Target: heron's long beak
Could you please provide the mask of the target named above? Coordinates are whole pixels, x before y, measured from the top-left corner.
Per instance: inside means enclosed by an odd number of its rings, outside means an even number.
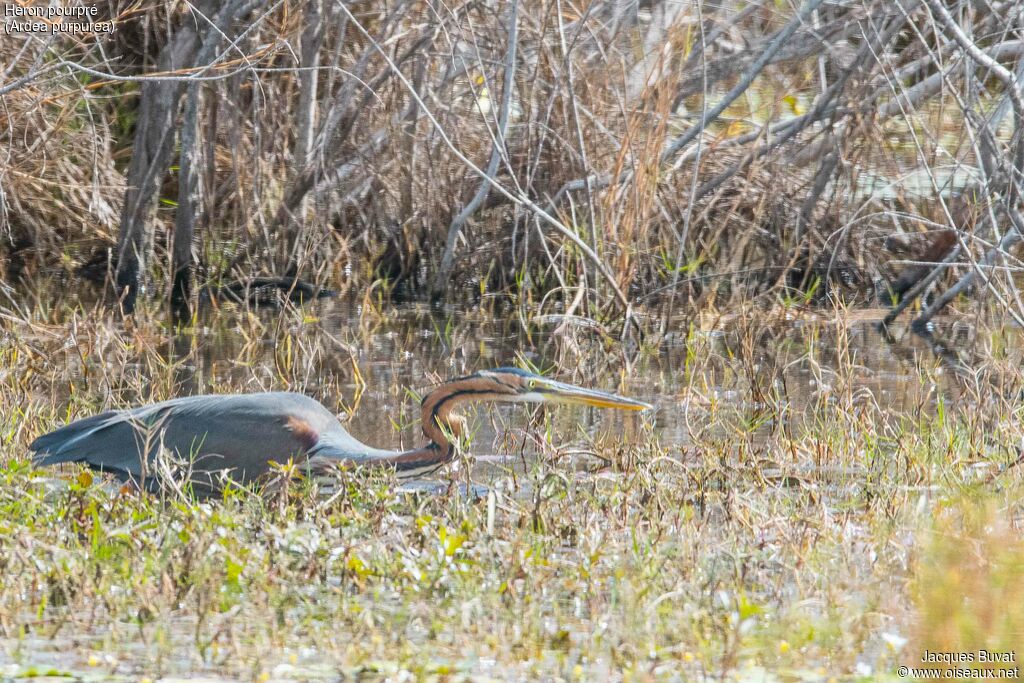
[[[568,384],[546,379],[533,390],[544,397],[545,402],[552,402],[587,405],[603,408],[610,408],[635,411],[648,410],[654,408],[650,404],[605,392],[583,388]]]

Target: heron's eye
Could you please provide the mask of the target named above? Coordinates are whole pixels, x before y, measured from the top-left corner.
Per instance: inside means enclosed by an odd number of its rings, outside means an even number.
[[[537,383],[536,380],[531,379],[528,383],[528,387],[531,389],[535,389],[537,387]]]

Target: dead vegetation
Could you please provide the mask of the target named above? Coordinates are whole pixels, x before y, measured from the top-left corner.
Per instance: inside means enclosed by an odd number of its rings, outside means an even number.
[[[313,0],[296,6],[234,0],[230,3],[165,4],[138,11],[110,2],[114,33],[45,42],[27,35],[4,42],[2,221],[7,276],[79,272],[116,281],[132,302],[143,284],[191,302],[193,267],[202,281],[271,275],[303,276],[335,289],[384,287],[403,296],[463,299],[493,292],[561,303],[597,317],[623,314],[626,304],[656,305],[667,315],[772,292],[807,300],[886,300],[886,286],[902,268],[883,247],[887,237],[934,226],[959,229],[961,270],[995,277],[973,291],[987,290],[1003,308],[1014,309],[1013,260],[998,262],[1015,240],[1019,136],[1012,71],[1020,53],[1017,3],[959,3],[954,17],[931,2],[807,3],[793,10],[771,2],[743,5],[517,2],[507,6],[410,2],[384,7]],[[960,196],[979,219],[961,224],[949,208]]]

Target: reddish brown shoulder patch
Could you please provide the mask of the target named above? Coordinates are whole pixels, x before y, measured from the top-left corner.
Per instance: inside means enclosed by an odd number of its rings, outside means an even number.
[[[319,439],[319,434],[308,422],[300,418],[293,416],[288,416],[286,423],[287,427],[301,444],[304,450],[309,451],[315,447]]]

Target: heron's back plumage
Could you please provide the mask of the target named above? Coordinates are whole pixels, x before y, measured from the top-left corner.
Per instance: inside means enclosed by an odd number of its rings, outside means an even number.
[[[335,416],[317,401],[301,394],[284,392],[253,394],[191,396],[125,410],[111,411],[74,422],[38,438],[30,446],[35,464],[50,465],[68,462],[83,462],[92,467],[136,478],[152,477],[156,455],[164,448],[196,474],[225,470],[234,480],[247,482],[267,472],[271,461],[283,462],[293,457],[301,462],[314,457],[320,463],[337,460],[360,462],[391,454],[360,443],[342,427]]]

